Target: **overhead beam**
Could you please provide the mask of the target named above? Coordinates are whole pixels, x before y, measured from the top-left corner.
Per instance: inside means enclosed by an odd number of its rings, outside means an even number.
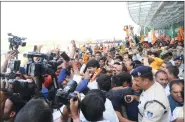
[[[152,21],[160,9],[163,7],[164,3],[165,2],[161,2],[158,7],[154,13],[154,14],[151,19],[151,20],[148,25],[150,25]]]

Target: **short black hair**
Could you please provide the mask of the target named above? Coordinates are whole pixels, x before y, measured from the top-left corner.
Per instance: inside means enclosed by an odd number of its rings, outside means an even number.
[[[114,64],[118,65],[122,65],[118,62],[114,62]]]
[[[159,70],[155,73],[155,77],[157,77],[158,74],[161,73],[168,75],[167,74],[164,70]]]
[[[120,59],[118,60],[123,61],[123,57],[119,55],[120,56],[116,56],[115,59]]]
[[[135,66],[135,64],[131,59],[130,63],[131,61],[130,66],[132,66],[134,70]]]
[[[92,94],[96,94],[96,95],[101,97],[104,103],[106,102],[106,96],[105,95],[106,93],[100,89],[91,89],[93,90],[89,90],[86,95],[89,94],[87,95]]]
[[[93,59],[94,60],[89,60],[87,63],[86,67],[89,68],[87,67],[91,67],[95,68],[95,67],[99,68],[100,66],[98,61]]]
[[[103,113],[105,110],[105,103],[104,99],[99,95],[95,94],[90,93],[92,94],[87,93],[87,94],[83,100],[81,101],[80,106],[82,112],[85,118],[89,121],[100,121],[103,117]]]
[[[168,72],[174,76],[174,77],[178,78],[179,70],[176,66],[170,65],[168,65],[167,68]]]
[[[128,73],[128,72],[125,72],[121,73],[117,75],[120,79],[122,83],[123,86],[123,83],[127,82],[130,86],[132,82],[132,78],[131,74]]]
[[[132,55],[128,55],[128,57],[131,61],[132,59]]]
[[[170,87],[169,85],[170,89],[170,93],[172,90],[172,88],[174,84],[178,84],[178,85],[182,84],[184,87],[184,79],[180,80],[179,78],[178,80],[174,80],[170,82]]]
[[[146,74],[141,76],[141,78],[143,78],[146,79],[144,78],[151,80],[149,81],[153,81],[154,77],[153,79],[153,74],[154,73],[150,72]]]
[[[105,57],[101,57],[100,60],[103,60],[104,62],[108,59]]]
[[[141,61],[137,60],[134,60],[133,62],[134,64],[134,68],[138,67],[142,65]]]
[[[93,59],[94,60],[89,60],[86,65],[85,69],[84,70],[84,74],[86,72],[88,67],[92,67],[95,68],[95,67],[99,68],[100,66],[99,62],[98,61]]]
[[[111,52],[112,52],[116,51],[115,47],[113,47],[108,50]]]
[[[31,99],[19,112],[16,117],[14,122],[51,122],[53,121],[52,110],[46,102],[42,99]]]
[[[101,57],[101,53],[102,52],[98,51],[96,53],[95,51],[95,56],[98,52],[99,53]]]
[[[122,65],[122,70],[123,72],[127,72],[127,69],[124,63]]]
[[[22,109],[25,104],[25,101],[21,100],[19,96],[14,94],[11,95],[10,94],[8,98],[13,104],[12,108],[13,106],[12,111],[14,111],[16,112],[16,114]]]
[[[156,52],[152,52],[152,55],[156,56],[154,57],[159,57],[158,53]]]
[[[162,55],[161,58],[162,59],[164,59],[168,58],[169,54],[167,53],[166,53]]]
[[[122,65],[122,71],[125,72],[127,71],[127,69],[124,63],[121,64],[118,62],[113,63],[117,65]]]
[[[124,52],[123,55],[128,55],[128,52]]]
[[[172,52],[168,52],[169,57],[170,56],[173,56],[173,53]]]
[[[153,54],[152,51],[147,51],[147,55],[152,55]]]
[[[112,76],[111,78],[111,82],[117,86],[122,86],[123,84],[123,82],[122,82],[120,77],[118,76]]]
[[[100,89],[105,91],[109,91],[111,87],[111,77],[107,75],[103,74],[102,74],[97,78],[96,82],[97,81],[99,88]]]

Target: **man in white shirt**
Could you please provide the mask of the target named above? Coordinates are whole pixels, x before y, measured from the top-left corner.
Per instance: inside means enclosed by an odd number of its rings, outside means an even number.
[[[162,85],[164,89],[167,85],[168,83],[168,77],[166,72],[162,70],[158,70],[155,75],[155,81]]]
[[[63,111],[63,115],[64,114],[62,118],[64,122],[64,118],[67,114],[68,117],[67,118],[68,119],[69,116],[68,116],[69,114],[73,115],[72,116],[73,121],[78,118],[79,121],[77,122],[88,122],[92,121],[103,122],[119,122],[119,121],[113,108],[111,101],[105,98],[104,94],[101,90],[95,89],[97,90],[92,90],[88,92],[86,96],[85,96],[82,94],[81,93],[79,98],[81,99],[80,108],[77,109],[80,109],[80,113],[77,112],[79,111],[75,111],[71,110],[71,114],[66,107],[62,107],[61,111]],[[58,119],[59,117],[59,110],[57,113],[55,111],[55,119],[56,121],[56,116],[58,112]],[[58,120],[57,122],[62,122]]]
[[[179,79],[178,78],[179,70],[176,66],[171,65],[167,66],[167,67],[165,71],[166,72],[168,76],[168,80],[169,82],[165,88],[166,94],[168,97],[170,94],[170,90],[169,85],[171,81]]]

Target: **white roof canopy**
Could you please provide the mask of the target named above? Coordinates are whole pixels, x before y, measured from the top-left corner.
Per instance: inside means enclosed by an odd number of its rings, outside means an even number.
[[[153,28],[162,28],[174,23],[178,23],[184,21],[184,3],[183,1],[179,2],[173,1],[166,2],[162,1],[164,2],[129,2],[127,3],[129,12],[132,19],[135,22],[141,26]]]

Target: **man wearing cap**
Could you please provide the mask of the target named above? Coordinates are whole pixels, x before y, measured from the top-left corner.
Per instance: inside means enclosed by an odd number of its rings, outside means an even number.
[[[180,79],[184,79],[184,74],[183,61],[183,57],[181,56],[179,56],[175,58],[174,61],[175,66],[177,66],[179,70],[179,72],[178,76]]]
[[[139,109],[138,120],[140,122],[169,122],[170,118],[170,108],[168,99],[163,88],[159,83],[155,82],[154,81],[152,72],[152,68],[147,66],[139,66],[133,70],[131,74],[133,77],[136,83],[136,85],[140,87],[143,91],[140,97],[138,108]]]

